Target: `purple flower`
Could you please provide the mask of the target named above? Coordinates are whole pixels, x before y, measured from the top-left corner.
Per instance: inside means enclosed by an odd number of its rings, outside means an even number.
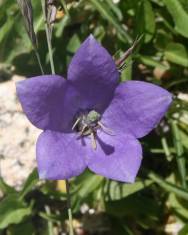
[[[155,85],[149,83],[138,81],[129,81],[118,84],[119,74],[115,64],[109,53],[90,35],[81,46],[73,58],[68,70],[68,79],[66,80],[60,76],[56,75],[48,75],[36,77],[17,83],[17,93],[23,109],[28,118],[33,125],[43,130],[37,141],[36,152],[40,179],[66,179],[81,174],[87,167],[92,171],[108,178],[125,182],[134,182],[135,178],[140,166],[142,158],[142,148],[137,138],[141,138],[150,132],[157,124],[164,115],[172,101],[171,94],[165,90]]]

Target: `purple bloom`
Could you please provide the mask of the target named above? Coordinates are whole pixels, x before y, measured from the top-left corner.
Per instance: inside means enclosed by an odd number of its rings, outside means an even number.
[[[57,75],[48,75],[36,77],[17,83],[17,93],[23,109],[29,120],[37,127],[44,130],[37,140],[36,152],[40,179],[66,179],[78,175],[84,171],[87,167],[94,172],[108,178],[125,182],[134,182],[135,178],[140,166],[142,158],[142,148],[137,138],[141,138],[150,132],[157,124],[164,115],[172,101],[171,94],[165,90],[155,85],[149,83],[138,81],[129,81],[118,84],[119,74],[115,64],[112,58],[106,50],[95,40],[93,36],[89,36],[79,49],[73,58],[68,70],[68,79],[66,80]]]

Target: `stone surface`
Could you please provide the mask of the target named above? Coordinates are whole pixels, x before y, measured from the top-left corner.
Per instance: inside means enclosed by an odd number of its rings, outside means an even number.
[[[14,75],[13,79],[6,82],[0,83],[0,155],[1,161],[0,159],[1,174],[3,178],[6,183],[19,189],[27,177],[36,165],[35,154],[35,145],[38,135],[42,131],[32,126],[23,113],[20,105],[17,99],[16,94],[15,82],[25,78]]]

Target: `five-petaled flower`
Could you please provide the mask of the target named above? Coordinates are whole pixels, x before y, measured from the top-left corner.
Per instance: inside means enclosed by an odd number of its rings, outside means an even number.
[[[88,167],[92,171],[108,178],[124,182],[134,182],[135,178],[140,166],[142,158],[142,149],[138,139],[149,133],[159,122],[164,115],[172,101],[171,93],[155,85],[149,83],[138,81],[127,81],[119,84],[119,73],[112,58],[106,50],[91,35],[85,41],[78,50],[69,66],[67,80],[57,75],[48,75],[35,77],[22,81],[17,84],[17,93],[23,109],[26,115],[33,125],[43,130],[37,141],[36,152],[40,179],[67,179],[80,174]]]

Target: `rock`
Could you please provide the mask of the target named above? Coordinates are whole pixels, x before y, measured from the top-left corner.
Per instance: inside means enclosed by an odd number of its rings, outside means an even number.
[[[41,131],[33,126],[28,120],[23,112],[16,96],[16,91],[15,82],[24,79],[23,77],[15,76],[12,79],[6,82],[0,83],[0,142],[1,140],[0,149],[0,159],[1,175],[6,183],[18,189],[20,188],[27,177],[36,165],[35,154],[35,144],[38,136]]]

